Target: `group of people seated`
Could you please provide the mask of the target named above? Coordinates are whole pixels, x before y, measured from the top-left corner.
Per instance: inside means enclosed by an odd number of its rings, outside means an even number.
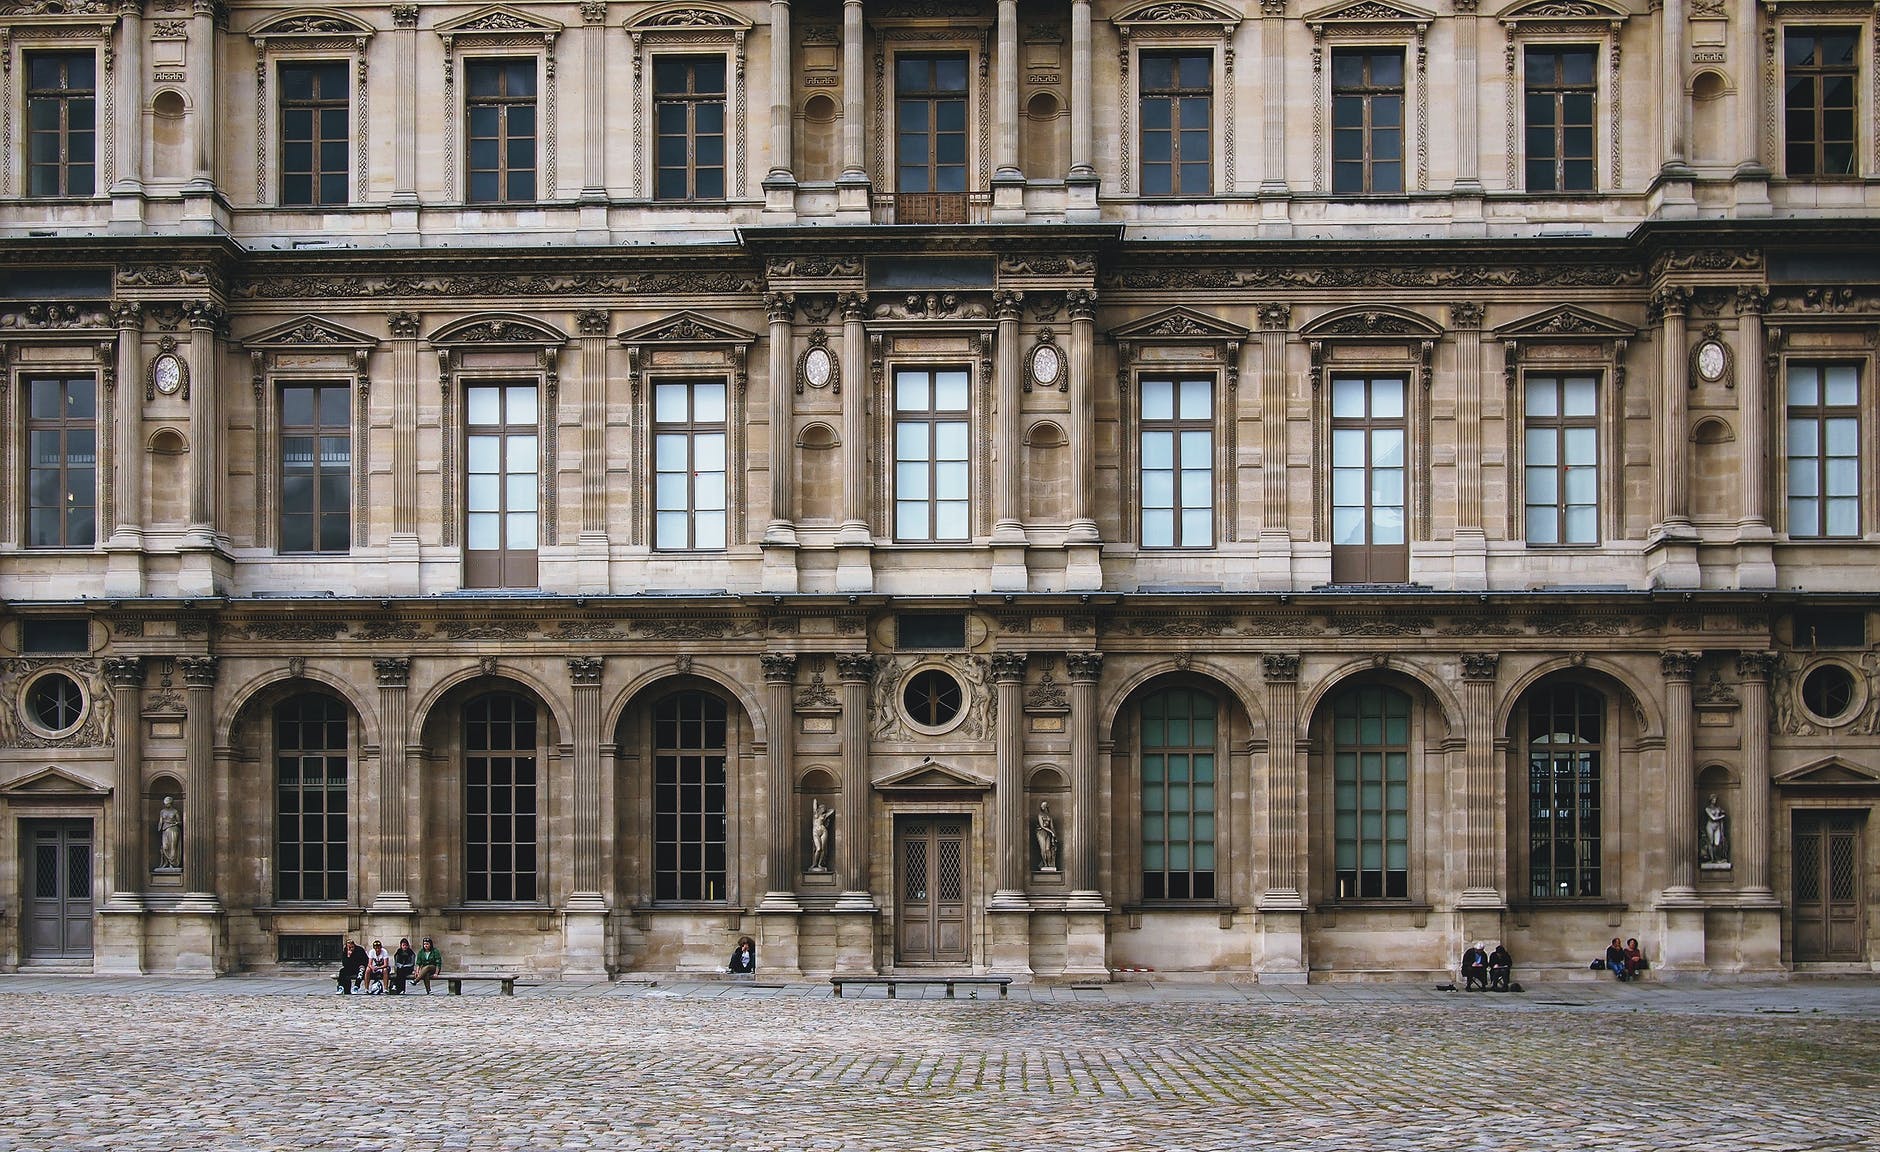
[[[1505,944],[1497,942],[1492,952],[1487,950],[1484,942],[1475,942],[1463,953],[1461,967],[1465,990],[1485,990],[1506,992],[1510,990],[1512,966],[1512,957]]]
[[[1622,946],[1620,938],[1614,937],[1605,952],[1603,967],[1612,972],[1617,980],[1623,982],[1635,979],[1638,973],[1647,969],[1649,965],[1641,950],[1637,938],[1628,938]]]
[[[373,940],[370,952],[351,939],[345,942],[337,982],[339,995],[362,990],[368,995],[402,995],[409,981],[421,982],[427,995],[431,993],[431,981],[441,969],[442,959],[431,938],[424,938],[420,949],[414,950],[408,938],[401,938],[397,949],[388,953],[380,940]]]

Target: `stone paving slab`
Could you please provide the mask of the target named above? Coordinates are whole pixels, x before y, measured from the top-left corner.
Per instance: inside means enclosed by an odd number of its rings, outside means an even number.
[[[1759,985],[1545,985],[1521,995],[1457,994],[1410,986],[1272,988],[1124,983],[1091,990],[1020,986],[1010,1000],[831,998],[826,983],[541,983],[513,997],[338,997],[318,978],[95,979],[0,975],[0,1150],[453,1149],[529,1152],[565,1149],[1065,1149],[1124,1150],[1571,1149],[1837,1152],[1880,1148],[1880,982],[1856,981]]]

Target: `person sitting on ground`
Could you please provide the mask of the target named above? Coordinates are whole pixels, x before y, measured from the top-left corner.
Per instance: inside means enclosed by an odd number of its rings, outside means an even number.
[[[1612,972],[1617,980],[1623,982],[1630,979],[1629,966],[1625,950],[1619,938],[1614,937],[1605,952],[1605,967]]]
[[[366,995],[379,995],[385,992],[390,978],[392,963],[391,955],[386,952],[381,941],[375,940],[366,958],[365,976],[367,988]]]
[[[416,956],[408,938],[401,938],[398,946],[392,954],[393,962],[391,981],[391,994],[402,995],[408,982],[415,973],[416,963]]]
[[[1648,969],[1649,965],[1640,948],[1638,940],[1634,938],[1627,938],[1625,949],[1628,974],[1630,976]]]
[[[1490,990],[1505,992],[1510,990],[1512,963],[1512,957],[1504,942],[1499,942],[1487,958],[1487,968]]]
[[[341,964],[337,978],[338,994],[350,995],[359,984],[366,964],[366,953],[355,941],[348,939],[343,946]]]
[[[413,978],[422,983],[427,996],[431,993],[431,980],[441,971],[442,961],[441,953],[433,944],[432,938],[423,939],[415,957],[416,967]]]
[[[754,942],[750,936],[741,936],[727,966],[727,971],[733,974],[755,974],[755,959]]]
[[[1464,990],[1487,990],[1487,954],[1480,942],[1471,944],[1462,955],[1461,970],[1464,981]]]

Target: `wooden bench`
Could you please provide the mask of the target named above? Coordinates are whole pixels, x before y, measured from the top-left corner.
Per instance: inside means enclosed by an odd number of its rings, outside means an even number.
[[[897,987],[907,985],[944,985],[946,998],[955,998],[955,986],[997,986],[1001,998],[1006,998],[1013,978],[1002,976],[951,975],[937,974],[930,976],[898,975],[894,976],[834,976],[830,978],[836,998],[842,998],[845,985],[864,985],[877,984],[886,986],[888,998],[897,998]]]
[[[445,980],[449,995],[462,995],[462,985],[466,982],[496,982],[500,985],[499,994],[505,996],[514,996],[517,974],[445,974],[432,978]]]

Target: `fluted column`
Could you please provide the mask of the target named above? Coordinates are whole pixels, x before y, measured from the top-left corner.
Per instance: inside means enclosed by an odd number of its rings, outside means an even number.
[[[219,911],[219,902],[215,890],[216,813],[213,745],[214,697],[218,660],[212,656],[178,658],[186,686],[185,746],[187,787],[183,827],[184,898],[194,911]]]
[[[1268,794],[1266,835],[1270,872],[1265,889],[1257,899],[1261,910],[1298,911],[1305,907],[1300,830],[1302,825],[1300,809],[1303,801],[1299,768],[1297,730],[1297,682],[1300,660],[1297,654],[1273,653],[1262,656],[1262,668],[1265,681],[1268,731]]]
[[[1767,290],[1758,286],[1738,288],[1740,357],[1740,367],[1736,374],[1741,450],[1737,455],[1742,513],[1740,527],[1769,529],[1768,503],[1770,458],[1769,429],[1769,381],[1764,362],[1766,350],[1764,313],[1767,306]]]
[[[1102,794],[1099,777],[1097,687],[1102,672],[1103,656],[1102,652],[1074,652],[1066,655],[1067,673],[1070,684],[1071,718],[1071,752],[1073,787],[1071,830],[1071,852],[1065,855],[1070,866],[1070,905],[1075,909],[1090,910],[1104,906],[1099,839],[1099,800]]]
[[[1093,80],[1092,65],[1092,20],[1090,0],[1071,0],[1071,169],[1069,175],[1073,180],[1093,180],[1097,177],[1093,166],[1092,95]]]
[[[1666,715],[1665,732],[1666,849],[1669,856],[1667,900],[1694,899],[1698,829],[1694,793],[1694,768],[1692,680],[1701,652],[1673,650],[1661,653],[1661,670],[1665,686]]]
[[[1691,294],[1688,288],[1673,286],[1661,289],[1653,298],[1662,315],[1660,350],[1661,455],[1660,468],[1661,498],[1661,529],[1666,536],[1691,536],[1688,496],[1688,458],[1686,429],[1688,404],[1686,329],[1686,311]]]
[[[1020,408],[1022,367],[1020,362],[1019,323],[1023,293],[1011,291],[994,292],[997,333],[995,380],[996,396],[994,426],[995,458],[993,504],[995,542],[1003,538],[1020,544],[1024,541],[1019,505]]]
[[[866,184],[864,145],[864,33],[862,0],[844,0],[843,9],[842,59],[843,109],[841,182]]]
[[[118,46],[114,128],[116,161],[116,180],[109,190],[112,195],[136,195],[143,190],[144,135],[142,128],[145,76],[144,55],[143,0],[119,0],[118,7],[121,29]],[[120,376],[128,392],[133,378]]]
[[[227,314],[220,305],[209,302],[193,302],[187,306],[190,329],[190,441],[188,459],[190,471],[189,506],[186,547],[213,548],[219,524],[218,512],[220,437],[215,423],[220,412],[218,403],[217,336]]]
[[[583,21],[582,42],[585,89],[583,101],[583,176],[582,199],[598,201],[606,199],[605,132],[608,85],[606,77],[605,48],[607,5],[604,0],[586,0],[579,6]]]
[[[141,895],[149,863],[143,824],[142,694],[146,667],[142,657],[114,657],[103,660],[104,673],[113,696],[113,790],[111,824],[112,880],[109,905],[128,910],[142,907]]]
[[[1028,906],[1025,894],[1025,857],[1029,839],[1028,814],[1025,803],[1023,690],[1028,656],[1022,652],[998,652],[991,656],[991,670],[996,700],[996,822],[995,851],[997,888],[991,902],[994,908],[1021,909]]]
[[[1661,140],[1663,169],[1669,174],[1689,175],[1686,125],[1688,101],[1685,93],[1687,16],[1687,0],[1663,0],[1661,13]],[[1746,41],[1739,47],[1744,59],[1739,71],[1754,69],[1752,50]]]
[[[405,657],[386,657],[373,660],[379,691],[380,737],[376,891],[370,901],[374,913],[408,913],[413,910],[410,895],[410,858],[407,826],[408,748],[410,744],[408,699],[407,692],[411,660]]]
[[[1019,47],[1017,9],[1017,0],[997,0],[997,45],[996,68],[994,181],[1023,181],[1018,163],[1019,74],[1018,63]]]
[[[1736,663],[1739,677],[1743,744],[1741,808],[1731,859],[1739,886],[1744,894],[1773,899],[1770,881],[1770,738],[1769,681],[1777,660],[1777,653],[1761,650],[1741,652]]]
[[[769,384],[771,399],[769,426],[770,517],[763,541],[767,545],[794,545],[796,541],[793,519],[794,378],[793,351],[794,294],[773,291],[765,296],[769,336]]]
[[[1096,434],[1095,429],[1095,390],[1093,380],[1094,319],[1097,299],[1095,290],[1078,289],[1067,292],[1067,305],[1071,322],[1070,346],[1068,351],[1071,419],[1070,446],[1073,463],[1071,539],[1093,543],[1099,539],[1093,502]]]
[[[394,84],[395,98],[394,190],[392,199],[393,205],[412,206],[417,205],[418,141],[417,123],[418,87],[416,51],[417,4],[393,4],[390,10],[394,27],[393,39],[396,67]]]
[[[573,703],[573,800],[574,850],[573,891],[569,900],[569,907],[604,908],[604,860],[602,826],[602,790],[601,771],[602,709],[601,692],[605,660],[597,656],[568,658],[567,663],[571,679]]]
[[[1471,653],[1460,656],[1463,712],[1467,720],[1465,755],[1467,791],[1466,802],[1466,887],[1458,902],[1460,907],[1497,908],[1504,907],[1502,841],[1499,831],[1499,815],[1503,808],[1498,778],[1493,720],[1495,709],[1499,655],[1495,653]]]
[[[217,107],[216,52],[216,22],[217,0],[193,0],[186,75],[191,95],[190,123],[191,127],[191,184],[196,191],[206,191],[213,188],[215,181],[215,145],[219,127],[215,118]]]
[[[110,527],[112,548],[137,548],[141,545],[144,490],[142,462],[143,360],[142,336],[143,304],[133,301],[118,305],[114,312],[118,335],[116,351],[116,434],[112,448],[115,481],[114,522]]]
[[[798,657],[791,653],[765,653],[760,656],[765,684],[765,708],[768,731],[767,884],[761,911],[795,911],[798,906],[793,893],[797,871],[795,859],[798,834],[792,814],[794,787],[794,686]]]
[[[835,541],[838,549],[837,590],[848,592],[872,591],[873,573],[868,551],[873,544],[868,505],[870,474],[867,461],[869,388],[858,380],[842,390],[842,518]],[[838,300],[843,313],[842,368],[854,378],[862,378],[866,352],[864,323],[868,297],[862,293],[847,293]],[[880,403],[888,404],[892,385]]]
[[[1743,63],[1736,69],[1734,77],[1739,160],[1737,166],[1737,175],[1767,178],[1770,173],[1762,158],[1762,140],[1763,76],[1758,62],[1757,37],[1759,3],[1755,0],[1735,0],[1736,28],[1731,34],[1744,49]]]
[[[576,314],[580,345],[582,432],[581,442],[582,478],[581,533],[584,537],[597,536],[604,542],[607,529],[606,487],[608,470],[606,456],[607,377],[606,365],[607,343],[610,315],[603,309],[589,309]]]
[[[770,83],[772,98],[770,109],[770,167],[765,185],[793,185],[795,181],[793,169],[793,120],[792,97],[796,83],[791,64],[791,32],[789,0],[771,0],[770,57]]]
[[[837,864],[842,890],[836,905],[837,910],[870,911],[876,909],[869,887],[870,833],[869,816],[870,800],[868,698],[876,669],[874,656],[863,653],[845,653],[836,655],[837,674],[842,686],[842,811],[835,831]]]

